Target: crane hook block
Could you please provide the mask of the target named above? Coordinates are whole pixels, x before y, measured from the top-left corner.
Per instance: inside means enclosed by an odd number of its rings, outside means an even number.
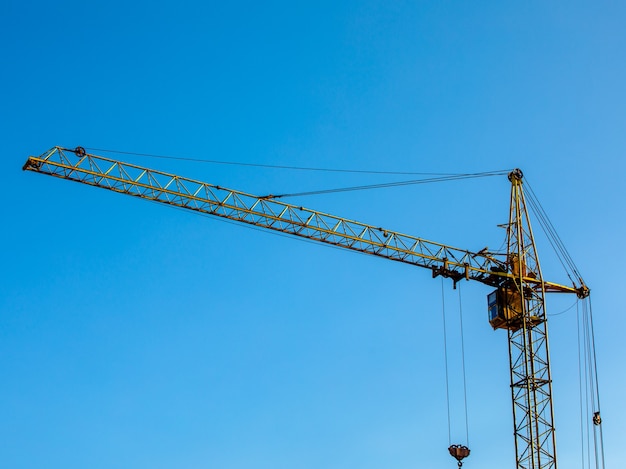
[[[592,419],[593,423],[597,426],[601,425],[602,421],[599,410],[598,412],[594,412]]]
[[[448,449],[451,456],[458,460],[458,467],[461,468],[462,466],[462,460],[468,456],[469,456],[470,452],[469,447],[462,445],[451,445]]]

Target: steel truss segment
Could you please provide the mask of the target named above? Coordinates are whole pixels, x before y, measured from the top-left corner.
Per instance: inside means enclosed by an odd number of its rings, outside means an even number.
[[[506,260],[503,256],[487,253],[475,253],[320,212],[289,204],[270,198],[264,198],[206,183],[78,151],[55,147],[39,157],[29,157],[24,169],[46,174],[193,210],[291,234],[406,263],[428,268],[455,279],[468,278],[493,286],[501,285],[511,276],[506,270]],[[556,291],[576,292],[572,288],[550,283],[550,288]],[[536,280],[528,279],[528,285],[537,284]]]
[[[546,289],[539,263],[531,226],[524,198],[521,178],[512,173],[510,177],[512,185],[511,192],[511,205],[507,235],[508,270],[514,276],[508,282],[507,288],[518,293],[521,300],[517,319],[518,327],[509,329],[509,350],[517,469],[556,469],[556,442],[553,421],[553,411],[544,295]],[[534,283],[528,280],[535,279]]]

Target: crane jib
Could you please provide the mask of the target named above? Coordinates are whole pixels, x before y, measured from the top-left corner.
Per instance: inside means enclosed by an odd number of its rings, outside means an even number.
[[[498,286],[512,276],[506,269],[506,256],[498,259],[496,255],[482,251],[477,253],[456,248],[339,217],[265,197],[261,197],[151,169],[90,154],[79,148],[72,150],[55,147],[39,157],[30,157],[22,169],[41,173],[196,211],[245,223],[376,256],[431,269],[434,276],[443,276],[452,279],[455,283],[462,279],[473,280],[492,286]],[[543,286],[546,290],[571,293],[578,293],[575,288],[544,281]],[[527,282],[539,289],[543,285],[535,279],[528,277]]]

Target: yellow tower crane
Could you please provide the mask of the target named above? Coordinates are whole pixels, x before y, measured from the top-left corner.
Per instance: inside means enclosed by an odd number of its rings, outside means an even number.
[[[589,290],[581,278],[573,279],[570,287],[543,279],[523,190],[523,175],[519,168],[509,173],[511,188],[509,221],[507,227],[507,251],[504,255],[484,251],[472,252],[275,200],[272,196],[262,197],[90,154],[83,148],[69,149],[55,147],[38,157],[29,157],[22,169],[98,187],[121,193],[288,234],[351,250],[430,269],[433,277],[442,276],[451,278],[454,284],[464,279],[478,281],[495,289],[488,296],[489,321],[493,328],[506,330],[508,336],[516,463],[516,469],[557,469],[557,463],[545,303],[545,294],[549,292],[572,293],[583,299],[589,295]],[[456,447],[450,447],[456,458],[463,457]]]

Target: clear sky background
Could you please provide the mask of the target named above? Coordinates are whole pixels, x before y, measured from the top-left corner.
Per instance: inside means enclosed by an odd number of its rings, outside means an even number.
[[[626,6],[623,2],[369,1],[314,2],[58,1],[4,0],[1,4],[3,188],[1,244],[4,248],[0,303],[0,468],[208,468],[225,469],[454,468],[457,463],[449,456],[442,313],[443,295],[449,333],[452,443],[468,443],[473,452],[464,467],[490,469],[514,466],[506,333],[490,330],[486,310],[487,287],[463,282],[460,293],[422,269],[277,236],[20,170],[25,159],[58,144],[258,164],[458,174],[521,167],[592,290],[607,468],[623,466],[624,370],[623,242],[625,237],[623,178],[626,171]],[[500,247],[508,214],[509,182],[503,176],[469,181],[299,198],[293,203],[471,250]],[[575,298],[548,299],[559,467],[582,468],[576,314]],[[293,192],[399,180],[391,176],[288,171],[128,157],[133,162],[257,194]],[[459,303],[463,311],[470,439],[466,441],[459,364]],[[537,240],[548,279],[567,281],[544,239]]]

